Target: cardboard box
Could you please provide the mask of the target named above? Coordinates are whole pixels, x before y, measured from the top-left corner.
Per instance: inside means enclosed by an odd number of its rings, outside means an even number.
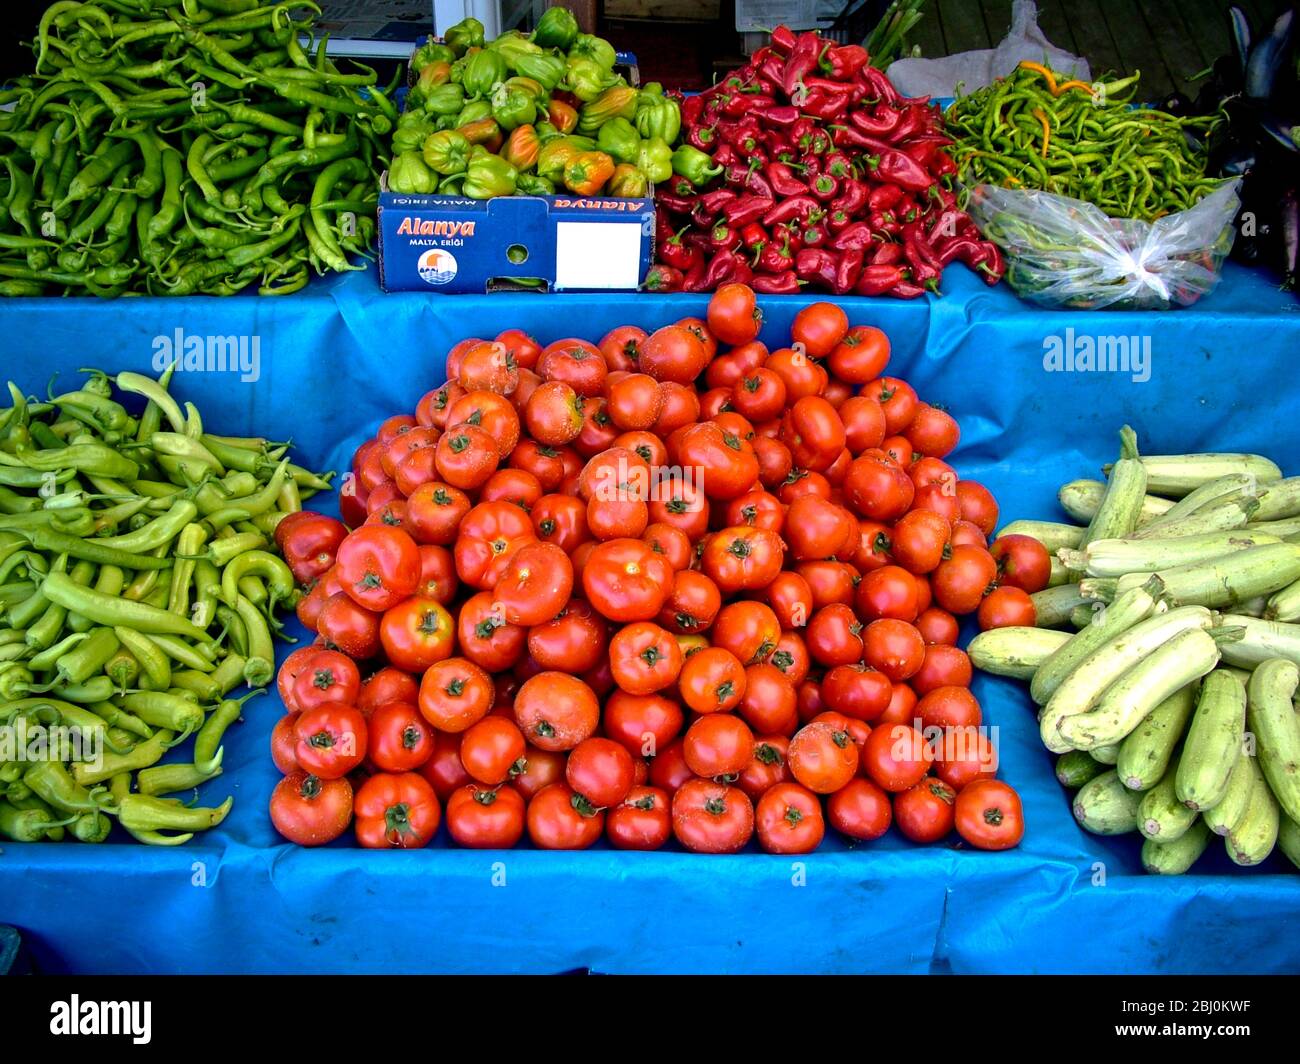
[[[653,198],[629,199],[581,197],[570,194],[542,197],[510,196],[484,200],[443,196],[413,196],[381,191],[378,211],[380,242],[380,284],[385,291],[421,291],[449,294],[528,289],[548,291],[636,290],[653,263],[655,220]]]

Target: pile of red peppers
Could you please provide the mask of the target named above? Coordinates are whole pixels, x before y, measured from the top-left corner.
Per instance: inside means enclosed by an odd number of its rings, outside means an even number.
[[[903,98],[860,46],[835,44],[812,32],[797,34],[781,25],[745,66],[702,94],[685,98],[681,104],[684,141],[710,156],[715,174],[703,186],[677,175],[657,187],[657,263],[644,286],[653,291],[710,291],[736,281],[768,294],[796,294],[806,287],[836,293],[914,298],[937,288],[944,266],[961,260],[996,285],[1006,270],[1000,249],[982,237],[954,194],[956,168],[945,149],[952,141],[943,131],[940,110],[926,98]]]

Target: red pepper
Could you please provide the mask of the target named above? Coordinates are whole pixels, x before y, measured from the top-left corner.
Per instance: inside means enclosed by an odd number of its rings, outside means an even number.
[[[838,209],[833,202],[831,211],[827,218],[827,226],[833,234],[839,234],[852,223],[852,217],[842,209]]]
[[[758,222],[752,222],[743,226],[741,230],[741,243],[749,251],[756,255],[762,251],[769,241],[769,234]]]
[[[854,111],[848,117],[853,126],[863,133],[873,136],[895,138],[888,136],[898,128],[902,121],[902,113],[888,104],[880,103],[875,106],[871,113],[862,110]]]
[[[937,256],[939,263],[944,267],[958,260],[965,261],[978,254],[982,254],[981,241],[974,235],[962,235],[954,237],[938,247]]]
[[[713,226],[718,217],[718,211],[710,210],[702,201],[697,203],[690,216],[693,224],[700,230],[708,230]]]
[[[800,157],[797,164],[801,169],[804,181],[808,183],[824,172],[824,157],[808,151]]]
[[[849,125],[839,124],[830,125],[832,144],[842,149],[848,147],[862,149],[868,152],[877,153],[888,145],[877,138],[868,135]]]
[[[900,186],[889,184],[879,184],[870,189],[868,196],[868,206],[873,211],[883,211],[888,210],[895,206],[903,199],[904,193]]]
[[[831,175],[823,173],[814,179],[810,185],[810,191],[821,202],[828,203],[838,196],[840,189],[840,182]]]
[[[897,298],[908,299],[913,299],[925,294],[927,288],[908,280],[904,280],[895,285],[888,292],[889,295]]]
[[[902,112],[900,120],[886,138],[892,143],[899,144],[907,140],[915,134],[928,130],[929,126],[929,118],[925,107],[909,106]]]
[[[926,239],[933,246],[938,246],[939,242],[953,239],[959,236],[970,220],[968,215],[955,208],[948,208],[937,214],[926,230]]]
[[[701,258],[699,251],[694,247],[684,242],[683,235],[686,229],[676,233],[670,238],[659,245],[658,254],[663,263],[687,273]]]
[[[731,283],[746,283],[753,278],[753,272],[742,257],[731,251],[722,251],[710,262],[704,278],[704,290],[711,291],[723,285]]]
[[[710,249],[709,238],[708,234],[698,229],[689,229],[683,237],[683,242],[703,254],[707,253]]]
[[[883,295],[905,280],[903,272],[897,265],[873,264],[863,269],[854,287],[854,291],[859,295],[868,296]]]
[[[957,166],[950,156],[941,151],[935,153],[930,163],[930,169],[936,176],[944,178],[957,174]]]
[[[789,56],[796,47],[796,37],[792,30],[784,25],[779,25],[770,33],[770,43],[768,47],[779,56]]]
[[[991,286],[997,284],[1005,274],[1006,269],[1004,256],[1000,247],[990,241],[980,241],[975,249],[958,256],[959,260],[981,273],[986,283]]]
[[[737,193],[731,189],[725,187],[707,192],[699,196],[700,202],[715,213],[723,210],[727,204],[739,198]]]
[[[697,197],[693,195],[679,195],[662,185],[656,192],[656,204],[666,210],[674,214],[685,215],[690,213],[694,207]]]
[[[690,270],[686,271],[683,281],[682,290],[688,292],[699,292],[707,290],[706,281],[708,267],[702,257]]]
[[[777,205],[762,218],[763,224],[768,227],[797,218],[806,225],[813,213],[819,210],[819,202],[809,194],[802,194],[787,198]]]
[[[900,99],[900,95],[883,71],[868,64],[860,68],[855,79],[866,87],[873,97],[891,104],[897,103]]]
[[[910,222],[905,225],[903,231],[905,255],[914,266],[924,265],[933,269],[938,269],[941,265],[920,222]]]
[[[764,176],[755,170],[751,170],[738,164],[734,164],[727,168],[724,174],[724,178],[728,184],[746,189],[755,194],[768,197],[775,201],[776,197],[770,184]]]
[[[701,95],[692,95],[680,99],[679,107],[681,111],[683,128],[688,129],[697,124],[703,113],[705,98]]]
[[[844,46],[831,46],[824,51],[821,61],[821,68],[827,71],[832,78],[843,80],[851,79],[869,61],[869,53],[859,45],[846,45]]]
[[[904,225],[889,211],[873,212],[869,217],[869,222],[873,230],[884,232],[892,236],[901,234]]]
[[[841,210],[851,216],[856,216],[864,211],[869,205],[869,199],[870,193],[866,184],[853,178],[847,178],[841,182],[840,194],[832,203],[832,209]]]
[[[880,245],[872,255],[870,261],[872,265],[897,265],[903,261],[903,248],[902,244],[890,241]]]
[[[839,258],[831,252],[818,248],[805,248],[796,255],[795,271],[799,279],[817,283],[827,290],[833,290],[836,284]]]
[[[767,294],[798,294],[800,290],[798,278],[792,270],[787,270],[781,273],[773,275],[764,274],[756,275],[749,285],[757,292]]]
[[[855,175],[854,167],[851,159],[846,155],[837,151],[833,151],[822,157],[822,172],[827,173],[838,179],[852,179]]]
[[[819,89],[805,92],[801,108],[803,113],[828,122],[841,121],[847,114],[851,101],[847,92],[835,94]]]
[[[848,249],[841,255],[837,268],[833,291],[837,294],[845,294],[852,290],[863,270],[864,252],[859,249]]]
[[[709,152],[716,146],[718,139],[716,125],[696,125],[687,128],[687,140],[690,145],[702,151]]]
[[[736,198],[723,206],[723,213],[729,225],[736,228],[743,228],[759,220],[774,206],[775,202],[771,197],[755,195]]]
[[[790,221],[777,225],[773,231],[774,239],[780,240],[787,246],[792,254],[796,254],[803,247],[802,230],[799,219],[791,219]]]
[[[791,250],[789,239],[787,234],[785,241],[779,245],[775,240],[768,242],[758,256],[757,266],[763,273],[778,274],[791,269],[794,263],[794,256]]]
[[[742,156],[732,144],[724,142],[718,145],[712,153],[713,164],[725,167],[740,164],[744,161]]]
[[[788,164],[780,162],[771,162],[765,167],[764,174],[777,196],[784,197],[793,196],[808,193],[808,186],[796,176]]]
[[[740,235],[736,230],[725,224],[718,224],[713,227],[710,233],[710,244],[714,251],[732,251],[740,245]]]
[[[892,148],[887,148],[879,152],[878,156],[868,161],[868,166],[880,180],[896,184],[909,191],[924,191],[934,184],[934,179],[925,169],[904,153]]]
[[[815,33],[808,32],[799,35],[788,55],[782,72],[781,85],[787,97],[792,97],[797,89],[803,82],[804,78],[816,69],[820,52],[820,41]]]
[[[859,221],[850,225],[841,232],[831,245],[836,250],[841,251],[856,250],[860,251],[870,247],[873,241],[873,231],[868,223]]]
[[[767,109],[761,112],[759,116],[762,122],[766,125],[779,128],[791,128],[800,120],[798,109],[792,106],[778,105]]]
[[[682,271],[674,267],[663,265],[655,265],[647,274],[643,287],[646,291],[657,292],[672,292],[681,290],[684,278]]]
[[[827,235],[825,230],[819,225],[808,226],[803,232],[802,237],[804,247],[809,248],[815,248],[823,246],[827,241]]]

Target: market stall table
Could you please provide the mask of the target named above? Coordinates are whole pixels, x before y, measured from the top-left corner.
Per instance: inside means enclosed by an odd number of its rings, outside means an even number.
[[[1099,840],[1076,827],[1020,685],[980,675],[973,686],[999,736],[1002,776],[1022,793],[1028,834],[1016,851],[986,854],[948,845],[914,847],[895,834],[852,850],[835,837],[807,857],[700,857],[674,847],[657,853],[458,850],[441,837],[425,852],[370,852],[351,848],[351,836],[315,852],[286,845],[274,834],[265,810],[276,780],[267,740],[282,707],[273,693],[248,703],[245,722],[227,732],[224,775],[203,787],[204,798],[235,795],[235,812],[218,828],[174,850],[130,844],[4,844],[0,856],[0,920],[21,927],[46,971],[599,971],[1101,971],[1296,970],[1300,965],[1300,875],[1277,854],[1258,869],[1237,869],[1215,844],[1190,875],[1169,880],[1143,875],[1134,836]],[[1291,386],[1291,361],[1300,346],[1300,305],[1263,275],[1229,266],[1221,289],[1193,309],[1161,314],[1047,312],[1036,309],[956,268],[945,276],[945,297],[912,302],[845,299],[851,322],[880,325],[893,341],[892,371],[908,377],[924,398],[950,406],[965,430],[955,467],[994,490],[1004,517],[1055,517],[1057,484],[1114,457],[1118,426],[1133,424],[1145,451],[1254,450],[1273,455],[1292,474],[1300,447],[1300,397]],[[704,295],[384,295],[368,270],[323,281],[287,298],[60,300],[0,301],[3,368],[30,393],[85,366],[149,371],[175,354],[245,352],[244,371],[192,363],[177,373],[172,391],[199,404],[216,430],[292,439],[306,465],[340,470],[382,417],[412,407],[441,378],[445,350],[467,335],[521,326],[545,342],[576,333],[595,340],[619,323],[653,328],[704,309]],[[1074,358],[1089,346],[1128,355],[1125,372],[1085,371]],[[774,337],[810,299],[782,298],[763,302]]]

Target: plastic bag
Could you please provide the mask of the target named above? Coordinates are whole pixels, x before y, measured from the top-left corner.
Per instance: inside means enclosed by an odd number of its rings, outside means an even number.
[[[1153,222],[1108,217],[1099,207],[1083,201],[1042,191],[1012,190],[985,183],[971,188],[967,210],[985,236],[1002,247],[1007,257],[1007,281],[1023,299],[1046,306],[1091,309],[1163,309],[1190,305],[1217,286],[1222,266],[1236,236],[1233,222],[1240,205],[1238,180],[1221,186],[1190,209],[1165,216]]]
[[[887,75],[901,93],[910,96],[955,97],[959,84],[963,93],[969,93],[1011,73],[1022,60],[1044,63],[1055,71],[1086,82],[1091,82],[1091,72],[1086,60],[1063,51],[1050,43],[1037,24],[1037,7],[1031,0],[1014,0],[1010,32],[995,48],[971,51],[936,59],[901,59],[888,66]]]

